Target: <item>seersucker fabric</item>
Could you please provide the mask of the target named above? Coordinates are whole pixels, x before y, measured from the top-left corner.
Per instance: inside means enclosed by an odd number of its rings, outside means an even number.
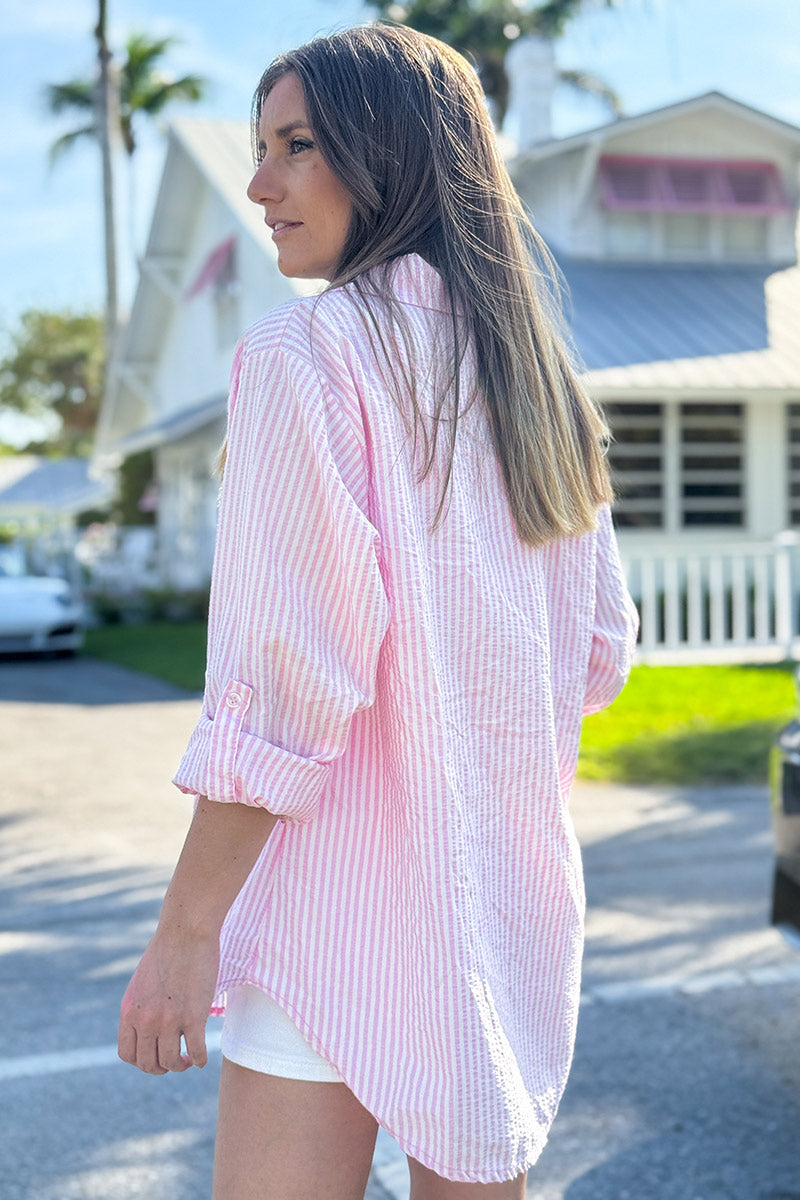
[[[422,481],[402,406],[386,386],[386,368],[352,285],[276,308],[246,332],[237,350],[231,382],[228,440],[212,586],[207,674],[202,712],[174,781],[181,790],[217,801],[261,805],[282,817],[224,923],[216,1012],[224,1009],[226,989],[249,982],[273,998],[405,1151],[446,1178],[470,1182],[504,1181],[533,1165],[544,1145],[569,1072],[578,1013],[584,908],[580,855],[567,805],[578,752],[580,716],[609,704],[626,680],[634,648],[637,618],[625,586],[608,509],[600,508],[596,532],[532,549],[515,532],[482,406],[470,403],[460,418],[446,515],[432,532],[442,481],[437,467]],[[402,381],[415,363],[422,409],[427,401],[427,371],[451,321],[442,279],[422,258],[412,255],[396,260],[391,283],[406,330],[394,349],[393,377]],[[463,394],[469,397],[475,370],[467,355],[462,366]]]

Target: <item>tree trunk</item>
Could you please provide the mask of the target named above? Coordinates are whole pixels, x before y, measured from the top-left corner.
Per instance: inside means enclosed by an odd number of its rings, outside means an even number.
[[[97,94],[97,127],[102,159],[103,200],[105,248],[106,292],[105,325],[107,361],[111,352],[118,322],[117,277],[116,244],[111,127],[114,105],[110,67],[111,56],[106,37],[106,0],[98,0],[98,20],[95,32],[99,70]]]

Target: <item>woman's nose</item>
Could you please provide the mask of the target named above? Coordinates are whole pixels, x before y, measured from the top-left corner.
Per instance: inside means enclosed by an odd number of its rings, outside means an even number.
[[[277,188],[275,174],[270,168],[266,160],[260,164],[252,178],[247,189],[247,196],[254,203],[261,204],[267,201],[276,199]]]

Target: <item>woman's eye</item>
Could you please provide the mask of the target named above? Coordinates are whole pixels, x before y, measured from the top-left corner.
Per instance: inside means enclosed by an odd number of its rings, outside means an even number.
[[[313,143],[305,139],[300,138],[296,138],[291,140],[289,148],[290,150],[290,154],[295,155],[305,150],[313,148]]]

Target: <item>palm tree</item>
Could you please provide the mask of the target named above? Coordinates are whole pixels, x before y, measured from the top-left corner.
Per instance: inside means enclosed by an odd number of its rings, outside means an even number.
[[[168,105],[178,101],[198,102],[205,94],[207,81],[196,74],[176,78],[165,73],[159,67],[160,60],[178,40],[172,37],[152,38],[142,33],[130,33],[125,45],[125,57],[118,64],[111,57],[105,39],[105,0],[99,0],[100,16],[96,32],[100,69],[93,79],[80,78],[46,86],[45,97],[50,112],[56,115],[72,111],[81,118],[78,125],[58,138],[49,149],[51,165],[78,142],[88,137],[97,140],[103,147],[104,137],[123,146],[130,164],[137,145],[137,127],[140,116],[154,120]],[[107,324],[112,338],[116,325],[116,258],[113,216],[113,199],[109,155],[104,154],[104,209],[106,225]],[[103,78],[104,64],[107,72],[107,83]]]
[[[525,8],[521,0],[404,0],[366,0],[381,17],[407,25],[446,42],[473,60],[487,96],[492,103],[497,127],[501,128],[509,103],[509,80],[505,63],[507,51],[520,36],[535,35],[552,41],[560,37],[569,21],[591,5],[615,6],[618,0],[551,0]],[[600,79],[585,72],[561,71],[559,75],[563,83],[598,96],[616,116],[622,108],[616,93]]]
[[[171,36],[153,39],[142,33],[131,33],[125,43],[125,58],[119,65],[111,63],[111,72],[116,94],[116,133],[128,155],[132,157],[136,148],[135,127],[140,114],[152,119],[161,113],[164,108],[176,101],[198,102],[205,94],[207,81],[197,74],[175,78],[164,73],[157,66],[158,62],[179,40]],[[97,79],[74,79],[61,84],[46,85],[46,98],[50,112],[57,115],[67,111],[74,111],[86,117],[85,122],[57,139],[50,148],[51,161],[55,161],[78,141],[87,136],[97,137],[95,110]]]

